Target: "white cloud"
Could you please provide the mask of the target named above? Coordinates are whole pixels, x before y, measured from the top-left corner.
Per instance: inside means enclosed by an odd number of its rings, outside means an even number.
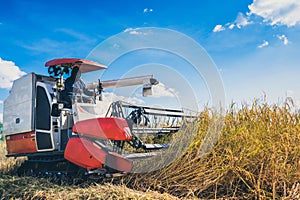
[[[103,102],[110,105],[112,102],[117,101],[122,101],[127,102],[133,104],[137,104],[141,105],[145,103],[144,101],[136,97],[129,97],[119,96],[112,92],[108,92],[103,94],[104,95]]]
[[[129,32],[135,29],[131,28],[127,28],[122,32]]]
[[[285,45],[288,45],[289,43],[289,42],[288,38],[284,35],[277,35],[278,38],[282,41],[283,41],[284,46]]]
[[[236,27],[240,29],[241,28],[248,25],[252,24],[254,23],[250,21],[249,16],[245,16],[243,13],[239,12],[234,22],[232,23],[227,23],[225,26],[229,28],[231,30]]]
[[[234,24],[230,24],[229,23],[228,28],[232,30],[235,26]]]
[[[163,83],[160,83],[152,87],[152,93],[151,97],[157,97],[155,98],[166,97],[174,97],[178,96],[178,94],[175,89],[171,88],[167,88]]]
[[[2,102],[4,101],[0,100],[0,105],[4,103]]]
[[[249,18],[248,16],[244,16],[244,14],[240,12],[239,12],[235,21],[235,23],[236,27],[240,28],[244,26],[246,26],[253,23],[254,22],[250,22],[249,19]]]
[[[249,20],[256,16],[258,16],[262,18],[264,22],[270,24],[271,26],[276,25],[285,25],[289,27],[294,26],[300,23],[300,0],[253,0],[252,4],[248,5],[249,11],[246,15],[240,12],[238,14],[234,22],[228,23],[224,26],[218,25],[214,28],[213,32],[219,32],[225,30],[225,27],[227,27],[231,30],[236,27],[239,28],[255,23]],[[283,40],[283,42],[288,42],[288,40]]]
[[[216,25],[212,32],[217,32],[224,31],[227,27],[231,30],[235,28],[235,27],[239,28],[239,29],[243,27],[254,23],[255,22],[249,20],[254,18],[254,16],[258,16],[262,18],[264,22],[270,24],[271,26],[276,25],[285,25],[288,27],[294,26],[300,24],[300,0],[253,0],[252,4],[248,5],[249,11],[244,15],[243,13],[239,12],[234,22],[223,25]],[[281,39],[286,46],[290,42],[284,38]]]
[[[255,15],[259,16],[263,18],[265,22],[269,23],[271,25],[285,25],[289,27],[291,26],[295,26],[296,24],[300,24],[300,1],[298,0],[254,0],[252,4],[248,6],[248,7],[250,11],[247,15]]]
[[[142,34],[142,33],[135,30],[133,30],[129,32],[129,34],[136,35]]]
[[[269,42],[264,40],[263,43],[258,46],[258,48],[262,48],[268,46],[269,44]]]
[[[221,25],[219,24],[215,26],[213,30],[213,32],[220,32],[225,30],[225,28]]]
[[[123,31],[126,32],[132,35],[147,35],[147,33],[139,31],[141,29],[137,28],[133,29],[135,28],[128,28]]]
[[[153,9],[151,8],[144,8],[143,12],[145,13],[152,12],[153,12]]]
[[[15,63],[11,61],[2,60],[0,57],[0,88],[7,89],[11,88],[13,81],[26,74],[25,72],[21,71],[19,67],[15,65]]]

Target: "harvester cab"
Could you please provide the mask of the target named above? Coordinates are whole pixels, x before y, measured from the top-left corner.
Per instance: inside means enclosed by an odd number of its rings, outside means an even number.
[[[119,101],[107,102],[102,95],[104,89],[138,85],[142,85],[144,96],[151,94],[151,88],[159,82],[151,75],[113,80],[98,81],[85,84],[86,89],[98,94],[97,100],[94,95],[88,100],[74,91],[68,91],[71,103],[64,99],[64,94],[67,89],[67,79],[76,67],[81,73],[85,73],[103,69],[107,66],[87,60],[71,58],[49,60],[45,65],[48,69],[49,76],[38,75],[34,73],[28,74],[14,81],[13,86],[8,97],[4,102],[3,132],[6,140],[8,157],[15,157],[26,156],[27,158],[20,169],[21,173],[48,174],[69,174],[84,170],[86,174],[95,174],[103,176],[110,176],[116,174],[125,174],[131,171],[134,159],[149,157],[148,153],[169,147],[168,144],[145,144],[142,139],[148,136],[174,133],[178,131],[183,124],[185,115],[181,109],[168,109],[145,106],[133,105],[127,102]],[[141,149],[145,153],[125,153],[126,146],[135,149]]]

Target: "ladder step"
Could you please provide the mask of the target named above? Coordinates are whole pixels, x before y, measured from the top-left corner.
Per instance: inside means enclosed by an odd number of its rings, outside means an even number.
[[[169,146],[169,144],[143,144],[143,149],[146,150],[156,150],[166,148],[170,147]]]

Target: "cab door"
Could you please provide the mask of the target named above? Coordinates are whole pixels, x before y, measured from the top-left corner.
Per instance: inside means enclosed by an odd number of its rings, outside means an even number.
[[[51,97],[49,93],[45,84],[41,82],[37,82],[36,88],[35,109],[35,118],[36,136],[36,140],[37,150],[40,151],[51,151],[55,149],[54,144],[52,131],[51,120]]]

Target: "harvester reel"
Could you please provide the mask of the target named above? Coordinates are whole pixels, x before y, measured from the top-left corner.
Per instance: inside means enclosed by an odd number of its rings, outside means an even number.
[[[144,110],[142,108],[138,108],[138,109],[132,111],[127,118],[128,119],[132,120],[133,123],[138,125],[139,124],[143,121],[144,121],[144,125],[147,126],[150,121],[148,117],[144,114]]]

